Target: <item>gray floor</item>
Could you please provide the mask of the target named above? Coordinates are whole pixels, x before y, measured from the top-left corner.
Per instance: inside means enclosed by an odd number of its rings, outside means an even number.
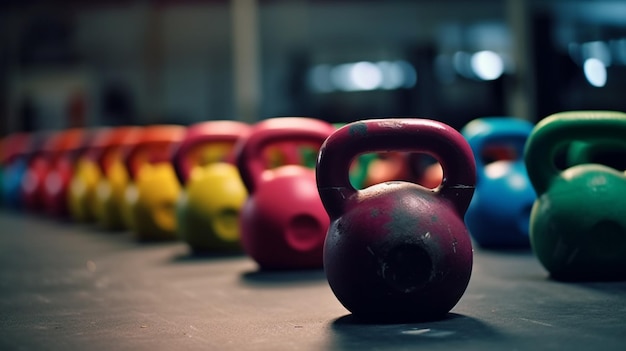
[[[134,242],[128,233],[106,233],[87,225],[64,224],[50,220],[0,211],[0,350],[315,350],[338,349],[413,350],[487,350],[626,350],[626,283],[596,283],[576,284],[551,281],[533,256],[527,252],[494,253],[476,250],[473,276],[466,294],[445,320],[430,323],[381,325],[356,323],[334,297],[321,271],[278,273],[259,272],[254,262],[245,257],[191,257],[183,243],[142,244]]]

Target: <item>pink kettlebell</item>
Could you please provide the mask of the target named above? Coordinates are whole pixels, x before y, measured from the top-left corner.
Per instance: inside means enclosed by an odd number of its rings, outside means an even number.
[[[246,253],[256,261],[262,269],[297,269],[322,268],[323,243],[330,222],[317,192],[314,170],[298,164],[283,165],[268,170],[264,152],[268,147],[287,142],[295,142],[313,146],[318,148],[335,129],[331,124],[317,119],[301,117],[283,117],[267,119],[257,123],[248,138],[240,142],[236,147],[236,162],[249,196],[242,210],[240,219],[242,245]]]

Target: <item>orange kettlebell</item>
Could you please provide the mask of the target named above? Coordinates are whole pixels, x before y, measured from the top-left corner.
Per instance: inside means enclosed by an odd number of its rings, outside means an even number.
[[[74,163],[78,155],[82,150],[86,143],[87,139],[87,131],[81,128],[72,128],[60,132],[53,137],[45,147],[48,162],[48,167],[43,178],[42,191],[43,208],[47,214],[61,218],[67,217],[70,213],[67,199],[68,197],[71,179],[74,171]]]

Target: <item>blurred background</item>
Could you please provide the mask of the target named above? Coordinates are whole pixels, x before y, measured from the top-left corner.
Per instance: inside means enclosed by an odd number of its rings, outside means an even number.
[[[213,119],[230,119],[252,122],[274,116],[310,116],[333,122],[347,122],[370,117],[412,116],[438,119],[458,128],[473,118],[491,115],[510,115],[536,121],[554,112],[575,109],[608,109],[626,111],[626,2],[621,0],[384,0],[158,0],[152,1],[100,0],[4,1],[0,1],[0,135],[16,132],[84,126],[167,123],[186,124]]]

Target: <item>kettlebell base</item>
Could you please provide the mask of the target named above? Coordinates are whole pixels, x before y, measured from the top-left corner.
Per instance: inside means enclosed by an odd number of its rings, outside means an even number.
[[[370,324],[374,323],[379,324],[415,323],[430,322],[444,320],[450,315],[450,312],[431,314],[424,314],[419,312],[409,313],[411,312],[393,313],[386,313],[382,312],[380,313],[366,314],[350,313],[355,322],[359,323]]]

